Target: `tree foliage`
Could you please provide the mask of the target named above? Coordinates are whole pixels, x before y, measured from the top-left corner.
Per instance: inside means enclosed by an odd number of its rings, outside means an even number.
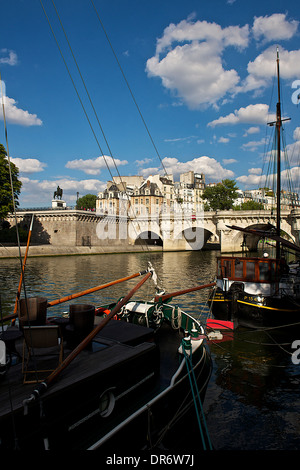
[[[92,194],[86,194],[86,195],[78,199],[76,205],[76,209],[83,210],[95,210],[96,206],[96,202],[97,196]]]
[[[264,209],[264,205],[261,203],[253,200],[249,200],[247,201],[242,203],[238,209],[245,210],[262,210]]]
[[[5,147],[0,143],[0,219],[6,218],[9,212],[13,212],[14,208],[13,205],[13,201],[10,178],[9,165],[10,164],[15,205],[19,206],[18,197],[21,191],[22,182],[18,180],[19,173],[19,169],[13,163],[8,161],[7,157],[7,153]]]
[[[209,207],[213,210],[229,210],[233,208],[233,202],[238,196],[236,184],[234,180],[225,179],[221,182],[214,186],[207,187],[204,191],[202,195],[202,199],[206,200]]]

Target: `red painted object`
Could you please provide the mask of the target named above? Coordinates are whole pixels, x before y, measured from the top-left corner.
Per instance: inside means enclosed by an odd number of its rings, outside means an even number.
[[[208,319],[207,322],[207,327],[212,329],[219,330],[234,330],[234,323],[230,321],[216,320],[212,319]]]

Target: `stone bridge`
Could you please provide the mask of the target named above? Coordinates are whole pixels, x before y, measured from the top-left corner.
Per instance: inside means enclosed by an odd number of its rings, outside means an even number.
[[[137,243],[137,240],[148,240],[148,243],[156,243],[162,245],[165,250],[199,250],[208,243],[214,243],[219,245],[222,252],[238,252],[242,250],[242,245],[251,252],[256,250],[259,239],[249,235],[244,236],[243,232],[230,229],[229,226],[234,225],[244,228],[254,228],[262,230],[270,228],[270,225],[276,227],[276,215],[269,211],[261,211],[227,211],[205,212],[201,215],[180,217],[168,215],[155,218],[132,220],[132,224],[135,228],[128,231],[129,237],[131,243]],[[300,209],[289,211],[282,211],[281,222],[281,228],[286,238],[300,245]]]
[[[164,214],[159,216],[134,219],[99,214],[87,211],[62,210],[17,211],[17,222],[25,228],[29,227],[32,214],[34,214],[34,223],[31,240],[33,244],[49,244],[55,246],[65,246],[116,247],[122,247],[126,252],[126,246],[131,249],[134,245],[145,244],[160,247],[165,251],[180,250],[200,250],[207,244],[217,244],[223,252],[241,252],[243,241],[249,251],[255,250],[258,242],[254,236],[244,236],[242,232],[232,230],[227,226],[234,225],[244,228],[257,228],[263,230],[271,225],[276,226],[275,215],[270,211],[227,211],[205,212],[199,215],[185,215]],[[294,209],[290,211],[282,211],[281,228],[287,239],[300,245],[300,209]],[[12,226],[15,222],[15,217],[11,215],[7,219]]]

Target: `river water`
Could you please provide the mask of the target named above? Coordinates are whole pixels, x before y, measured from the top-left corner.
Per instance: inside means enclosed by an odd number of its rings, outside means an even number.
[[[269,331],[256,332],[237,329],[230,337],[219,343],[209,341],[208,346],[212,355],[213,369],[204,404],[204,409],[209,433],[214,449],[219,450],[293,450],[300,449],[300,366],[292,362],[292,343],[297,337],[283,340],[275,336]],[[157,273],[159,283],[168,293],[212,281],[215,275],[216,259],[218,252],[212,251],[195,252],[120,254],[84,256],[28,258],[26,267],[25,286],[27,296],[43,295],[49,301],[124,277],[145,269],[150,260]],[[16,259],[1,259],[0,264],[0,289],[2,315],[12,313],[20,275],[20,261]],[[137,283],[137,278],[75,300],[74,302],[94,303],[98,305],[115,300],[124,295]],[[203,304],[207,297],[207,292],[203,290],[172,299],[182,308],[189,312],[197,315],[201,313]],[[138,292],[135,298],[152,298],[154,290],[153,282],[149,279]],[[64,303],[53,308],[53,315],[68,310],[68,304]],[[190,436],[196,451],[198,447],[198,436],[193,432]]]

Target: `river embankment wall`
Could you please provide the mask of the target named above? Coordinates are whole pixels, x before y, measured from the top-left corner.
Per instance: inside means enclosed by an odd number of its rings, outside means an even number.
[[[162,247],[146,246],[148,247],[136,246],[125,246],[121,247],[112,246],[98,247],[74,246],[61,246],[41,245],[36,246],[30,246],[28,250],[28,257],[62,256],[87,255],[100,255],[109,254],[132,253],[142,253],[156,251],[162,251]],[[9,258],[19,258],[19,248],[16,246],[0,246],[0,259]],[[26,246],[20,246],[22,259],[25,256]]]

